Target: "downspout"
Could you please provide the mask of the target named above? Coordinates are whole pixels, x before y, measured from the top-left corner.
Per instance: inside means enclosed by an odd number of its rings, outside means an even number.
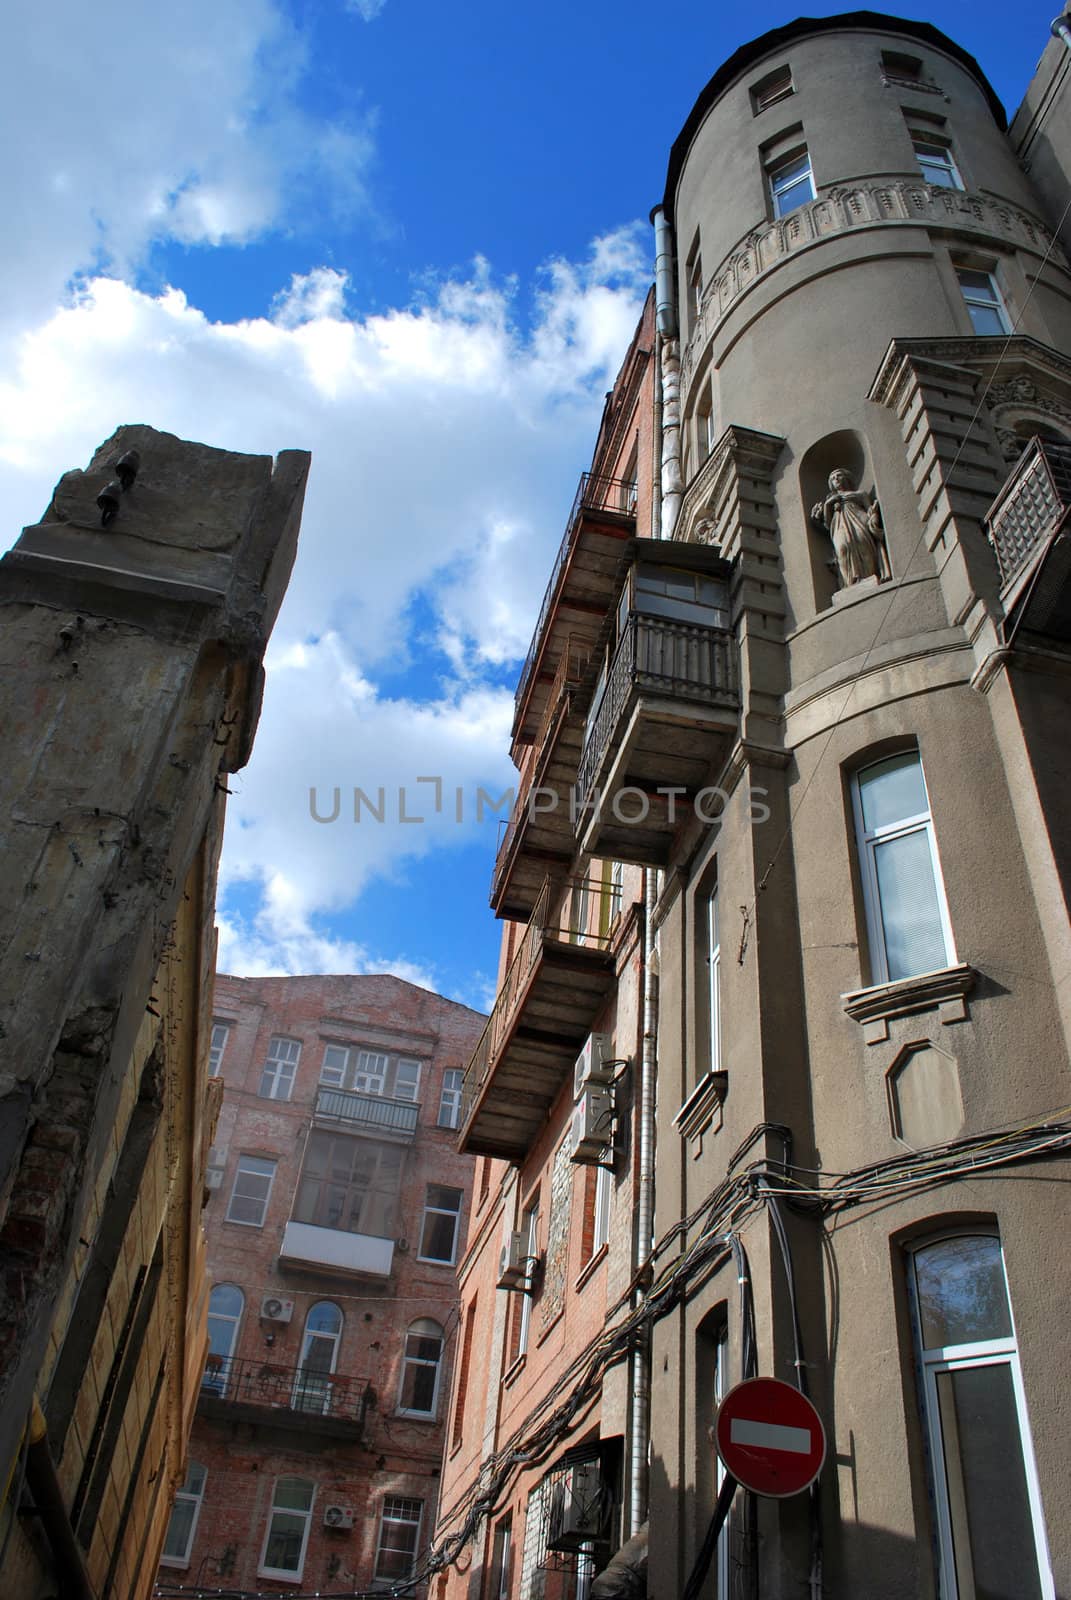
[[[1067,14],[1062,14],[1058,18],[1054,19],[1050,26],[1050,30],[1054,37],[1061,39],[1067,49],[1071,52],[1071,28]]]
[[[638,1136],[639,1161],[636,1228],[636,1275],[640,1277],[651,1256],[654,1224],[654,1152],[658,1006],[657,955],[653,947],[653,916],[656,900],[656,880],[654,870],[644,870],[644,910],[642,964],[643,1002],[643,1026],[639,1096],[640,1113]],[[650,1429],[650,1328],[638,1339],[631,1357],[631,1438],[629,1473],[629,1536],[634,1536],[648,1518],[648,1464]],[[646,1290],[636,1289],[635,1304],[641,1302]]]
[[[661,337],[661,378],[660,537],[668,539],[673,537],[682,498],[680,388],[680,354],[676,302],[672,229],[663,209],[660,205],[650,214],[655,230],[655,250],[656,316],[658,333]]]
[[[63,1494],[49,1448],[46,1421],[37,1397],[33,1398],[26,1457],[26,1481],[33,1495],[34,1503],[51,1550],[60,1592],[71,1600],[95,1600],[95,1592],[88,1575],[83,1552],[72,1527]]]

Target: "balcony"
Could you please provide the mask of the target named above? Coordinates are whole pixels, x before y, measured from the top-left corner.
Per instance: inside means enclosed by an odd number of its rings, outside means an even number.
[[[665,865],[674,831],[696,795],[721,764],[737,734],[740,700],[736,647],[731,633],[723,628],[632,611],[627,616],[593,716],[578,771],[576,794],[578,839],[582,849],[602,857],[648,865]]]
[[[362,1435],[367,1414],[377,1399],[369,1380],[283,1365],[257,1358],[239,1360],[210,1357],[202,1377],[197,1409],[200,1416],[221,1421],[268,1425],[288,1431],[332,1437],[355,1443]]]
[[[570,803],[582,746],[589,652],[586,644],[570,639],[565,644],[534,742],[536,754],[500,842],[491,885],[490,903],[497,916],[516,921],[529,920],[548,872],[567,872],[575,852],[573,821]]]
[[[1067,529],[1071,498],[1071,445],[1037,437],[1029,443],[985,518],[987,536],[996,556],[1000,572],[1006,636],[1021,629],[1064,642],[1071,642],[1071,537]]]
[[[545,883],[465,1076],[459,1148],[464,1152],[519,1160],[528,1152],[564,1082],[570,1077],[578,1054],[612,986],[615,962],[609,948],[609,929],[616,902],[611,886],[574,880],[552,906],[550,882]],[[571,926],[559,926],[566,898]]]
[[[360,1131],[395,1140],[411,1141],[415,1134],[420,1106],[412,1101],[392,1099],[375,1094],[321,1086],[317,1090],[314,1114],[315,1122],[353,1132]]]
[[[635,532],[635,484],[586,472],[581,479],[551,574],[516,692],[513,734],[516,741],[525,745],[535,740],[567,640],[592,642],[615,595],[619,562],[626,542]]]
[[[394,1246],[393,1239],[289,1220],[286,1225],[279,1255],[280,1266],[381,1279],[389,1278],[392,1270]]]

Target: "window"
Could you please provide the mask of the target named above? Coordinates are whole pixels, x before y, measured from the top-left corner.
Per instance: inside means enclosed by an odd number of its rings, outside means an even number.
[[[955,955],[923,771],[917,751],[908,751],[873,764],[856,774],[853,787],[873,983],[892,982],[952,965]]]
[[[418,1259],[453,1265],[456,1253],[459,1220],[463,1194],[461,1190],[436,1184],[428,1184],[426,1194]]]
[[[881,56],[882,75],[885,81],[915,87],[923,83],[922,62],[920,58],[898,52],[882,51]]]
[[[374,1574],[377,1579],[406,1579],[412,1576],[415,1567],[423,1510],[423,1501],[389,1495],[384,1500]]]
[[[332,1387],[329,1377],[336,1371],[338,1354],[343,1326],[343,1314],[337,1304],[325,1301],[314,1304],[308,1312],[292,1399],[294,1408],[323,1414],[330,1410]]]
[[[396,1064],[394,1086],[394,1098],[416,1102],[418,1095],[421,1065],[418,1061],[400,1058]]]
[[[703,388],[697,404],[695,416],[696,454],[697,467],[705,462],[712,450],[715,442],[715,428],[712,389],[709,380]]]
[[[260,1097],[289,1101],[296,1069],[300,1056],[301,1046],[298,1041],[280,1037],[273,1037],[270,1042],[268,1056],[262,1072],[259,1090]]]
[[[464,1074],[461,1069],[448,1069],[444,1072],[439,1107],[438,1126],[456,1129],[459,1124]]]
[[[929,184],[961,190],[964,186],[950,148],[947,144],[915,134],[912,141],[920,170]]]
[[[242,1154],[238,1161],[238,1166],[225,1220],[251,1226],[259,1227],[263,1226],[276,1167],[275,1161]]]
[[[404,1146],[316,1131],[309,1136],[293,1211],[294,1221],[382,1238],[394,1236],[398,1196],[404,1162]]]
[[[946,1600],[974,1600],[981,1596],[1015,1596],[1017,1600],[1053,1600],[1053,1584],[1000,1240],[992,1234],[962,1233],[922,1245],[911,1252],[909,1275],[916,1346],[921,1372],[922,1403],[935,1496],[942,1594]]]
[[[411,1325],[406,1335],[398,1411],[409,1415],[432,1418],[436,1415],[440,1372],[443,1349],[443,1334],[440,1325],[429,1319],[421,1319]]]
[[[380,1095],[384,1093],[386,1076],[389,1064],[389,1058],[386,1054],[364,1050],[358,1052],[356,1069],[354,1073],[353,1087],[356,1091]]]
[[[708,1071],[715,1072],[721,1071],[720,984],[720,937],[718,911],[718,891],[716,883],[706,902],[707,993],[707,1016],[709,1040],[709,1054]]]
[[[975,333],[984,336],[1009,334],[1012,330],[1011,324],[993,273],[957,267],[956,274]]]
[[[497,1524],[494,1530],[488,1587],[486,1593],[486,1600],[508,1600],[510,1584],[510,1562],[512,1539],[512,1516],[508,1515]]]
[[[477,1299],[475,1295],[466,1310],[454,1412],[451,1446],[455,1449],[463,1442],[465,1409],[471,1358],[471,1351],[475,1325]]]
[[[217,1077],[220,1071],[223,1056],[226,1046],[230,1029],[228,1023],[214,1022],[212,1027],[208,1066],[208,1077]]]
[[[296,1477],[281,1477],[276,1481],[267,1533],[257,1575],[291,1578],[301,1578],[308,1540],[315,1489],[314,1482]]]
[[[769,180],[775,218],[783,217],[798,207],[815,199],[815,189],[809,153],[805,150],[798,150],[769,170]]]
[[[533,1299],[532,1286],[537,1266],[539,1201],[537,1192],[523,1213],[520,1231],[524,1237],[522,1247],[526,1268],[528,1288],[516,1297],[517,1304],[515,1314],[513,1359],[517,1359],[527,1351]]]
[[[208,1349],[205,1372],[200,1386],[207,1392],[221,1396],[226,1392],[232,1357],[237,1338],[244,1305],[243,1291],[235,1284],[223,1283],[214,1286],[210,1292],[207,1317]]]
[[[698,322],[703,292],[703,271],[701,257],[697,254],[689,266],[688,297],[690,320],[690,325],[693,329]]]
[[[716,1334],[713,1345],[713,1391],[712,1430],[720,1407],[730,1387],[728,1360],[728,1328],[723,1324]],[[727,1517],[719,1535],[715,1554],[716,1594],[717,1600],[730,1600],[729,1522]],[[720,1494],[726,1475],[726,1469],[720,1457],[715,1452],[716,1496]]]
[[[666,616],[680,621],[695,622],[709,627],[726,628],[728,623],[728,590],[725,581],[682,569],[642,562],[637,564],[633,584],[634,609],[640,613]]]
[[[770,106],[792,95],[794,89],[790,67],[785,65],[768,74],[751,87],[750,94],[753,115],[757,115]]]
[[[186,1567],[189,1562],[207,1476],[206,1469],[197,1462],[191,1461],[184,1482],[176,1493],[160,1559],[161,1565]]]
[[[612,1171],[606,1166],[595,1167],[595,1183],[593,1207],[593,1224],[592,1255],[596,1254],[608,1243],[609,1235],[610,1204],[612,1191]]]
[[[329,1044],[325,1048],[320,1074],[320,1084],[328,1087],[344,1089],[349,1053],[346,1048]]]

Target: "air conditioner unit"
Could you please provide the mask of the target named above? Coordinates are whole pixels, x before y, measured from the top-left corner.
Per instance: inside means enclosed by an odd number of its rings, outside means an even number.
[[[285,1324],[289,1323],[293,1317],[294,1304],[292,1300],[269,1296],[262,1300],[260,1311],[260,1316],[262,1320]]]
[[[574,1098],[578,1097],[590,1084],[608,1084],[613,1076],[614,1068],[611,1057],[609,1034],[593,1032],[588,1038],[575,1064],[574,1075]]]
[[[224,1168],[208,1167],[205,1172],[204,1185],[207,1189],[213,1190],[221,1187],[223,1182],[224,1172]]]
[[[612,1150],[613,1112],[613,1095],[610,1089],[600,1086],[591,1086],[584,1090],[574,1110],[569,1135],[569,1153],[572,1160],[579,1164],[597,1164],[605,1159]]]
[[[324,1507],[323,1518],[323,1524],[325,1528],[340,1530],[352,1530],[354,1522],[354,1512],[340,1505],[330,1504]]]
[[[500,1268],[497,1287],[509,1290],[523,1290],[527,1285],[529,1270],[529,1263],[527,1259],[527,1233],[514,1231],[510,1236],[509,1242],[502,1247],[500,1258]]]
[[[571,1466],[552,1487],[548,1519],[547,1549],[563,1551],[576,1551],[603,1537],[606,1530],[607,1499],[597,1461],[588,1461]]]

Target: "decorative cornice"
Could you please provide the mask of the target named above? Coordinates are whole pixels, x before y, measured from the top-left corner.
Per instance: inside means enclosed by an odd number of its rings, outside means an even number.
[[[930,185],[920,180],[903,179],[886,182],[874,181],[831,187],[813,201],[772,222],[766,222],[748,232],[726,255],[703,292],[696,328],[682,354],[682,384],[687,388],[698,360],[731,308],[788,257],[829,238],[881,226],[919,226],[928,230],[965,232],[1042,254],[1066,269],[1067,257],[1040,220],[1019,207],[980,193]]]
[[[919,366],[925,363],[936,363],[958,368],[976,379],[992,377],[1000,370],[1003,385],[992,385],[989,391],[995,405],[1005,399],[1003,384],[1014,380],[1016,368],[1032,372],[1071,391],[1071,361],[1053,348],[1025,335],[1016,335],[1005,340],[981,337],[927,338],[893,339],[882,359],[867,398],[885,406],[895,407],[904,372],[909,365]]]

